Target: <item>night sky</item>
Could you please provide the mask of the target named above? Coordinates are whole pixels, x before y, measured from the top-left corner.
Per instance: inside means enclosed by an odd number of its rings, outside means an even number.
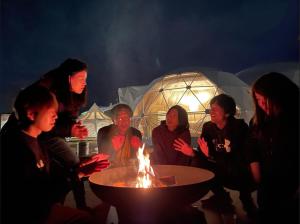
[[[224,1],[202,0],[189,1],[167,0],[64,0],[1,0],[1,52],[0,61],[1,73],[0,112],[10,112],[13,100],[19,89],[25,87],[33,82],[46,72],[56,67],[67,58],[77,58],[86,62],[89,67],[88,85],[89,93],[89,107],[94,101],[99,105],[104,106],[117,101],[117,88],[133,85],[146,85],[156,78],[177,69],[193,67],[213,67],[228,72],[235,73],[254,65],[277,62],[299,61],[299,5],[298,0],[228,0]]]

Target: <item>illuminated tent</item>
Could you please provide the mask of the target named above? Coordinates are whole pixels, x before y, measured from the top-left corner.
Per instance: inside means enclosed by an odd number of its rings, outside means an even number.
[[[82,113],[79,118],[82,122],[87,128],[89,133],[89,136],[87,137],[96,137],[98,131],[101,127],[106,126],[112,123],[112,120],[108,116],[104,114],[102,110],[94,103],[88,111]]]
[[[237,76],[238,77],[249,85],[251,86],[255,81],[257,79],[261,76],[267,73],[274,72],[282,73],[283,74],[289,78],[296,84],[299,86],[300,71],[300,67],[299,63],[295,62],[283,62],[279,63],[275,63],[259,65],[251,67],[241,71],[236,74]]]
[[[248,122],[253,114],[252,100],[249,91],[249,86],[232,74],[212,69],[202,69],[194,71],[177,73],[165,75],[153,81],[146,87],[144,92],[138,92],[137,98],[126,99],[126,97],[120,96],[120,102],[129,104],[134,110],[134,126],[136,127],[142,132],[145,139],[150,139],[153,128],[159,125],[160,121],[165,119],[167,110],[172,106],[178,104],[185,108],[189,116],[190,130],[193,137],[199,136],[203,123],[211,119],[208,114],[209,102],[212,97],[221,93],[225,93],[232,96],[235,100],[237,104],[238,110],[237,116],[243,118]],[[126,87],[129,89],[132,87]],[[126,92],[124,89],[122,92]]]

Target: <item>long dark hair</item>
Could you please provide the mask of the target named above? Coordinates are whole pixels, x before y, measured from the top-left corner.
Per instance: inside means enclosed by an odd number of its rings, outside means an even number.
[[[69,77],[81,71],[87,71],[87,64],[77,59],[69,58],[63,62],[60,66],[46,73],[40,81],[43,84],[49,88],[53,92],[54,92],[59,102],[61,102],[64,106],[72,111],[78,112],[80,108],[86,104],[87,94],[87,86],[81,94],[77,94],[70,91]]]
[[[295,119],[299,116],[299,87],[288,78],[282,74],[274,72],[263,75],[259,78],[255,82],[252,87],[252,96],[254,101],[255,107],[255,114],[252,120],[252,124],[257,126],[261,126],[265,122],[269,120],[279,119],[291,117]],[[266,98],[269,109],[269,115],[266,114],[259,106],[256,98],[254,93],[258,93]]]
[[[175,109],[178,113],[178,127],[174,130],[179,133],[180,133],[187,129],[189,129],[188,115],[185,109],[182,107],[178,105],[176,105],[172,106],[168,111],[167,114],[173,109]]]

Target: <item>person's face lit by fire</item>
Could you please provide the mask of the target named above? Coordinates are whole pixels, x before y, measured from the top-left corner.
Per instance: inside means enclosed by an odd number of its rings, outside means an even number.
[[[113,119],[114,123],[117,127],[120,134],[125,135],[126,131],[129,129],[131,122],[130,112],[126,110],[120,110],[117,114],[117,116]]]
[[[33,122],[30,127],[32,133],[34,133],[37,135],[42,132],[47,132],[51,130],[54,127],[57,116],[58,104],[55,98],[52,103],[50,105],[42,107],[39,110],[33,109],[28,110],[27,115],[29,119],[33,121]]]
[[[69,80],[71,91],[77,94],[81,94],[85,88],[86,87],[87,71],[83,70],[83,71],[78,72],[70,76],[69,75]]]
[[[178,115],[178,111],[176,109],[172,109],[167,113],[166,118],[166,124],[168,128],[168,130],[173,131],[177,128],[179,124]]]
[[[227,115],[222,107],[216,103],[212,103],[214,104],[211,104],[210,114],[211,118],[211,122],[215,123],[218,126],[222,126],[222,124],[226,123],[228,115]]]
[[[262,95],[256,92],[254,93],[255,97],[256,101],[257,101],[257,105],[268,115],[269,115],[269,111],[270,111],[267,99]]]

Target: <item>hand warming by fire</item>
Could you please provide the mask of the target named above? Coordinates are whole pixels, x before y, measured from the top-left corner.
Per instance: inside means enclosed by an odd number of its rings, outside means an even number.
[[[110,164],[108,160],[108,158],[109,156],[105,154],[96,154],[89,159],[85,161],[81,162],[80,166],[79,167],[79,175],[80,177],[89,176],[93,173],[98,172],[108,167]]]

